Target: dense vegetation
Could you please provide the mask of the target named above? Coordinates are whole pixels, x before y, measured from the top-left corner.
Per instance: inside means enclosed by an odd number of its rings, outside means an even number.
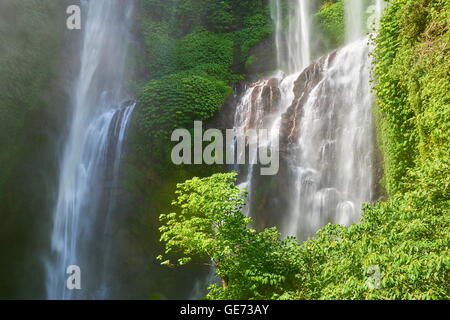
[[[299,270],[297,256],[297,244],[295,239],[280,240],[279,234],[275,228],[267,229],[261,232],[257,232],[253,229],[247,227],[251,219],[242,214],[241,210],[244,205],[244,192],[235,185],[236,175],[232,173],[214,175],[203,179],[195,178],[179,185],[176,192],[179,197],[172,203],[180,211],[159,216],[164,225],[159,229],[162,233],[161,240],[166,242],[166,255],[175,252],[182,252],[184,256],[177,259],[177,264],[183,265],[192,260],[192,256],[197,256],[211,262],[211,266],[222,281],[222,285],[213,284],[210,288],[209,298],[218,299],[236,299],[267,298],[276,293],[281,294],[288,289],[287,284],[296,285],[296,277]],[[171,261],[160,256],[163,265],[171,265]]]
[[[212,285],[207,298],[221,299],[449,299],[450,251],[450,195],[448,174],[450,170],[449,137],[450,109],[450,56],[450,4],[444,0],[393,0],[385,15],[378,35],[374,40],[377,47],[374,53],[374,74],[378,108],[377,115],[379,138],[384,156],[385,170],[384,185],[388,194],[388,200],[365,206],[361,222],[350,226],[329,225],[318,231],[316,237],[299,245],[294,239],[279,240],[277,231],[271,228],[258,233],[247,226],[251,222],[239,211],[243,204],[242,196],[234,185],[234,174],[217,175],[201,180],[196,178],[178,186],[177,198],[173,203],[178,212],[160,216],[163,223],[161,240],[166,244],[166,253],[180,252],[184,255],[178,263],[185,264],[194,256],[213,261],[217,275],[222,278],[222,285]]]
[[[190,128],[195,120],[207,121],[223,106],[226,99],[232,92],[230,84],[242,78],[240,74],[245,73],[245,65],[248,61],[250,48],[271,34],[272,26],[266,1],[238,1],[198,0],[183,1],[143,0],[141,4],[141,30],[147,53],[144,64],[150,76],[150,81],[144,85],[139,95],[141,103],[140,111],[136,117],[139,129],[151,148],[161,146],[167,149],[171,131],[176,128]]]
[[[170,134],[174,128],[191,128],[194,120],[213,121],[232,94],[232,86],[241,81],[273,70],[273,30],[269,0],[139,0],[137,4],[135,33],[137,46],[133,55],[137,77],[134,84],[139,102],[129,134],[124,174],[130,196],[127,223],[120,232],[127,232],[136,261],[122,262],[134,266],[140,263],[151,266],[131,274],[156,291],[147,293],[153,298],[189,296],[194,276],[199,276],[199,263],[206,274],[212,267],[220,280],[208,289],[207,299],[450,299],[450,192],[449,188],[450,156],[450,4],[448,0],[391,0],[378,34],[374,37],[373,72],[379,146],[384,158],[383,184],[387,199],[365,207],[361,222],[350,226],[328,225],[317,232],[316,237],[300,244],[295,238],[282,239],[275,228],[257,231],[253,229],[253,221],[242,214],[245,193],[236,186],[236,175],[219,166],[174,166],[168,158],[171,147]],[[42,248],[48,248],[49,219],[35,210],[50,213],[59,140],[63,134],[68,103],[66,89],[76,71],[70,63],[62,66],[61,61],[77,61],[69,52],[78,44],[76,30],[63,44],[64,10],[73,1],[35,0],[2,0],[0,4],[0,155],[0,250],[2,254],[0,298],[43,297]],[[317,53],[324,54],[343,45],[345,39],[344,0],[316,0],[313,7],[314,44]],[[170,207],[174,191],[177,196]],[[168,266],[184,265],[170,270]]]
[[[325,49],[336,48],[340,46],[344,42],[345,38],[345,19],[344,2],[340,0],[336,2],[330,1],[326,1],[321,7],[319,11],[315,14],[314,19],[317,24],[319,29],[325,37],[325,42],[323,45]]]

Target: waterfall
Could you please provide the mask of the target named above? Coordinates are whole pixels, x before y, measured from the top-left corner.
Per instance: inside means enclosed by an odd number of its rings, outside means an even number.
[[[132,20],[133,1],[97,0],[94,1],[82,1],[82,13],[85,15],[81,38],[81,51],[79,75],[72,92],[72,111],[68,134],[61,160],[56,204],[54,208],[51,241],[52,255],[47,262],[47,293],[49,299],[71,299],[108,298],[108,264],[112,263],[110,254],[111,220],[117,195],[119,168],[126,131],[135,103],[127,99],[124,87],[129,31]],[[79,266],[81,270],[81,290],[67,290],[66,281],[69,276],[65,271],[69,265]]]
[[[346,26],[345,31],[346,31],[345,35],[346,43],[350,43],[359,39],[364,33],[364,24],[363,20],[364,14],[364,1],[360,0],[345,0],[345,18]]]
[[[311,14],[310,10],[311,4],[311,0],[294,0],[291,2],[283,2],[279,0],[271,0],[272,16],[276,27],[275,38],[277,53],[277,57],[278,67],[286,73],[291,74],[300,71],[310,63],[311,59],[310,45],[311,41],[310,36],[310,18]],[[287,31],[284,27],[285,16],[287,16]]]
[[[317,84],[309,88],[301,86],[295,89],[307,94],[306,98],[295,100],[286,115],[288,127],[299,127],[298,132],[290,137],[289,168],[294,193],[290,202],[289,214],[283,229],[284,233],[302,238],[312,237],[317,229],[329,222],[347,225],[358,221],[362,203],[373,201],[374,169],[374,127],[372,117],[372,97],[370,88],[369,49],[366,38],[350,44],[318,61],[315,70],[309,75],[317,79]],[[300,119],[291,116],[294,112],[301,115]]]
[[[297,0],[290,2],[284,2],[277,0],[271,0],[272,15],[276,28],[275,37],[277,61],[279,72],[272,77],[248,84],[244,93],[238,103],[235,114],[234,129],[241,134],[245,134],[248,130],[259,129],[269,129],[269,141],[264,141],[263,144],[270,144],[273,138],[278,138],[282,115],[291,103],[294,97],[293,91],[294,83],[300,72],[309,64],[311,59],[310,38],[310,0]],[[232,168],[241,173],[242,179],[241,187],[245,188],[249,194],[245,211],[250,216],[252,211],[252,203],[254,172],[254,165],[250,164],[245,171],[238,167]],[[287,29],[284,28],[284,22],[287,15]],[[249,159],[257,156],[250,154]]]
[[[376,29],[378,29],[380,24],[381,19],[383,14],[383,12],[387,4],[385,0],[376,0],[375,5],[375,15],[376,23],[375,21],[376,27]]]
[[[280,173],[274,177],[262,177],[257,175],[253,165],[233,168],[240,173],[241,186],[246,188],[249,195],[247,201],[246,214],[255,218],[258,227],[277,225],[284,235],[293,235],[303,239],[313,236],[318,229],[329,222],[348,225],[359,220],[362,204],[375,200],[375,142],[372,103],[373,99],[370,86],[370,64],[368,40],[363,36],[365,31],[364,20],[365,9],[361,0],[346,0],[345,16],[346,20],[346,46],[312,62],[310,21],[312,2],[303,0],[288,2],[271,0],[272,16],[276,27],[275,38],[279,73],[248,84],[237,104],[234,126],[236,130],[267,128],[280,140]],[[376,0],[376,19],[381,16],[383,0]]]

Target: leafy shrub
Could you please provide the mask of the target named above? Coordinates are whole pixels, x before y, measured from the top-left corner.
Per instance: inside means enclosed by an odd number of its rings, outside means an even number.
[[[330,48],[336,48],[343,44],[345,37],[345,24],[344,1],[340,0],[336,2],[328,1],[324,3],[318,12],[314,16],[315,21],[318,25],[321,33],[326,39],[328,43],[327,46]]]
[[[435,161],[448,159],[449,155],[448,143],[449,135],[449,76],[446,71],[450,66],[448,56],[448,38],[449,34],[448,13],[449,4],[445,1],[415,1],[399,0],[393,2],[383,19],[381,32],[376,40],[377,47],[374,54],[376,83],[375,89],[378,99],[381,132],[386,165],[386,187],[389,193],[393,194],[416,188],[416,179],[407,173],[415,172],[420,176],[418,172],[427,171],[426,167]]]
[[[236,17],[233,11],[233,7],[228,1],[218,0],[211,0],[209,6],[207,10],[206,18],[207,22],[206,23],[209,29],[214,31],[223,32],[227,32],[231,31],[236,28],[237,24]]]
[[[150,20],[154,22],[167,23],[170,27],[170,35],[176,38],[183,36],[202,24],[203,17],[205,13],[205,5],[209,0],[141,0],[141,12],[143,21]]]
[[[161,139],[161,144],[166,144],[173,130],[177,128],[190,128],[195,120],[204,121],[212,117],[222,106],[226,97],[230,94],[230,89],[225,83],[218,81],[213,81],[200,76],[192,75],[175,74],[163,78],[151,81],[143,87],[139,95],[139,99],[141,103],[138,113],[137,118],[141,129],[150,142],[154,143]]]
[[[181,39],[178,44],[177,51],[177,70],[187,70],[201,65],[208,64],[222,65],[224,69],[229,69],[233,61],[233,41],[222,34],[216,34],[203,28],[199,28]]]
[[[238,42],[240,46],[240,54],[241,62],[244,63],[246,62],[251,48],[272,34],[274,30],[272,22],[270,18],[266,12],[258,12],[251,16],[247,17],[244,21],[243,28],[235,33],[237,44]]]
[[[176,50],[178,42],[177,40],[172,38],[167,34],[154,32],[150,29],[145,32],[151,35],[145,37],[145,41],[147,45],[149,58],[148,60],[147,58],[149,71],[152,78],[158,78],[163,76],[168,75],[177,71],[176,58]]]
[[[294,283],[295,274],[299,271],[296,258],[297,246],[293,239],[280,240],[278,232],[273,228],[258,232],[246,227],[252,220],[240,212],[244,204],[244,191],[235,186],[236,178],[236,173],[214,175],[203,179],[196,178],[177,185],[177,197],[172,203],[178,212],[160,215],[160,219],[163,224],[160,228],[161,234],[161,239],[165,244],[165,255],[159,257],[163,264],[170,265],[174,252],[183,255],[176,260],[176,264],[183,265],[191,261],[195,257],[210,261],[216,273],[222,280],[222,285],[212,284],[208,298],[219,299],[227,299],[272,298],[276,293],[280,294],[287,289],[286,285]]]

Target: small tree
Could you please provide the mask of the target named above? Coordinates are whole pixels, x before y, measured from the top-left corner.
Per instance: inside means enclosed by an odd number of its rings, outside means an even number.
[[[177,253],[182,255],[175,264],[182,265],[191,261],[193,257],[198,257],[211,262],[217,275],[222,279],[222,287],[215,284],[210,287],[209,298],[233,299],[268,298],[286,291],[295,283],[295,277],[300,271],[300,257],[297,243],[293,237],[280,241],[278,230],[272,228],[259,232],[247,227],[253,221],[244,215],[241,210],[245,204],[245,191],[235,186],[236,176],[236,173],[216,174],[207,178],[196,178],[177,185],[177,198],[172,204],[178,208],[178,212],[160,215],[160,221],[164,224],[160,227],[161,239],[165,244],[165,255]],[[167,265],[174,265],[169,259],[161,263]],[[160,260],[167,259],[159,256]]]

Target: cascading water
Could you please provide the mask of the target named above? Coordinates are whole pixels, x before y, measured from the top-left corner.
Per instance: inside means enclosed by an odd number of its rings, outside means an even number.
[[[317,62],[316,69],[309,74],[317,79],[317,84],[306,91],[308,96],[303,99],[296,99],[287,113],[288,126],[299,127],[298,132],[291,137],[289,149],[289,169],[294,180],[293,188],[294,193],[290,202],[289,216],[283,229],[285,233],[303,238],[312,237],[317,229],[329,222],[347,225],[357,221],[363,203],[373,200],[374,168],[374,131],[371,108],[373,99],[370,91],[369,54],[366,38],[355,42]],[[301,114],[301,118],[291,117],[292,113]],[[302,90],[301,85],[295,90]]]
[[[133,1],[106,0],[82,1],[82,12],[85,16],[85,22],[82,29],[80,71],[73,90],[72,101],[73,108],[68,136],[62,157],[56,206],[54,210],[51,243],[53,254],[47,264],[47,289],[48,299],[107,298],[109,289],[108,268],[110,256],[110,216],[113,212],[117,195],[119,168],[126,131],[135,102],[123,100],[126,95],[124,87],[127,50],[130,37],[129,31],[132,19]],[[69,265],[79,266],[81,270],[81,290],[67,290],[66,285],[67,275],[66,270]]]
[[[300,72],[309,64],[311,59],[310,46],[310,0],[297,0],[290,3],[284,3],[278,0],[271,0],[272,15],[276,28],[275,39],[276,45],[278,66],[281,71],[272,78],[264,79],[248,85],[238,104],[235,115],[234,129],[244,135],[248,130],[259,129],[267,129],[269,133],[268,141],[262,141],[263,145],[271,144],[274,139],[278,139],[282,115],[294,99],[293,86]],[[246,188],[248,195],[246,210],[247,214],[252,215],[252,204],[254,177],[254,164],[249,165],[245,174],[240,168],[235,168],[243,177],[241,186]],[[288,15],[288,24],[286,33],[283,25],[284,15]],[[249,154],[250,162],[255,162],[256,154]]]
[[[364,31],[363,15],[364,13],[364,4],[362,0],[345,0],[345,13],[346,27],[345,29],[346,33],[345,35],[346,43],[350,43],[359,39],[363,35]]]
[[[380,23],[383,13],[384,10],[387,5],[386,1],[384,0],[376,0],[375,5],[375,29],[378,29],[380,24]]]
[[[248,85],[237,106],[234,127],[241,130],[268,128],[272,137],[280,138],[280,171],[277,177],[259,177],[251,165],[239,170],[243,186],[249,191],[247,213],[255,218],[258,226],[278,225],[285,235],[294,235],[301,239],[309,238],[323,225],[330,222],[348,225],[358,220],[363,203],[374,200],[374,187],[376,183],[374,175],[375,141],[371,107],[373,99],[370,88],[370,71],[369,46],[363,36],[365,28],[363,22],[364,8],[361,0],[346,1],[346,40],[347,46],[311,63],[310,20],[312,3],[306,0],[287,2],[272,0],[272,15],[276,28],[276,43],[279,74]],[[381,15],[382,0],[376,0],[377,21]],[[289,18],[286,25],[285,17]]]
[[[311,55],[310,42],[311,44],[310,32],[311,0],[296,0],[289,2],[285,2],[277,0],[271,0],[272,18],[274,20],[276,29],[276,43],[278,67],[288,74],[299,72],[311,62]],[[288,16],[288,24],[286,32],[284,29],[283,22],[285,16]]]

